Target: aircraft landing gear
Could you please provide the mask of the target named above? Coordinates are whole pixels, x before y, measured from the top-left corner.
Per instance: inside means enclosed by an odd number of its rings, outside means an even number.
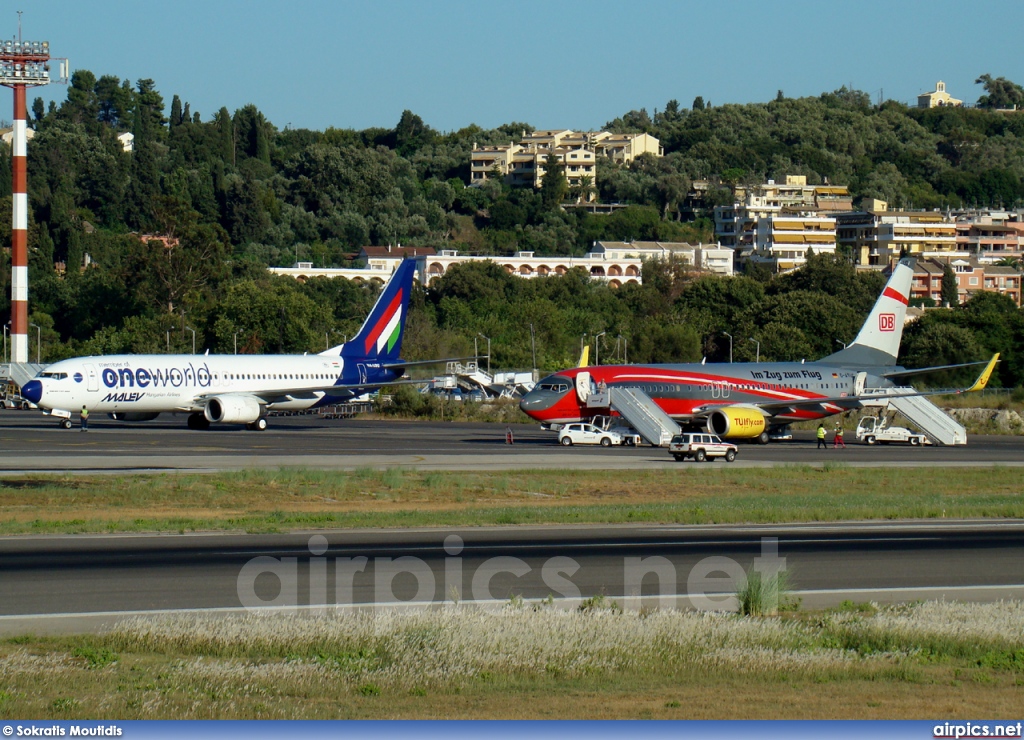
[[[268,427],[267,420],[262,417],[253,422],[246,424],[246,428],[251,431],[263,431]]]
[[[210,428],[210,423],[202,413],[194,413],[189,415],[187,423],[188,428],[194,430],[206,430]]]
[[[59,422],[59,426],[64,429],[68,430],[72,428],[72,423],[70,419],[64,419]]]
[[[769,432],[766,430],[761,432],[761,433],[757,438],[757,443],[763,445],[768,444],[770,439]]]

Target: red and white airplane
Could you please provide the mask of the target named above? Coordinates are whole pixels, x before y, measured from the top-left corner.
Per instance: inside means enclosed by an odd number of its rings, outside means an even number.
[[[616,412],[593,405],[594,393],[605,387],[638,389],[652,399],[662,410],[684,427],[706,428],[722,437],[748,439],[767,444],[772,434],[792,422],[821,419],[869,404],[864,402],[886,396],[870,394],[870,389],[893,387],[897,379],[928,372],[967,366],[957,365],[908,370],[896,365],[912,280],[912,269],[905,261],[899,263],[853,343],[842,350],[814,362],[705,363],[591,366],[568,369],[542,379],[519,403],[524,413],[542,422],[562,424]],[[963,390],[980,390],[987,383],[999,355],[991,359],[973,387]]]

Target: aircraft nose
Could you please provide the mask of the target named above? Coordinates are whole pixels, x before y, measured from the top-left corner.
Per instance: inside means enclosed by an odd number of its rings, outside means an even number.
[[[553,400],[547,392],[541,393],[535,391],[531,391],[522,398],[519,405],[521,410],[525,413],[535,412],[545,410],[551,406]]]
[[[22,386],[21,393],[22,397],[34,404],[38,404],[41,399],[43,390],[41,381],[37,380],[30,380]]]

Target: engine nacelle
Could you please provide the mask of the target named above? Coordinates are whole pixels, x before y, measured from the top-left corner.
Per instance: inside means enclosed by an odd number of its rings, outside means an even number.
[[[746,439],[759,437],[765,430],[767,425],[765,416],[758,409],[739,406],[726,406],[713,411],[708,418],[708,430],[724,438],[741,438]]]
[[[134,422],[149,421],[155,419],[159,416],[159,412],[115,412],[108,415],[112,420]]]
[[[261,405],[253,398],[249,396],[231,395],[213,396],[208,400],[204,409],[204,416],[209,422],[224,423],[249,423],[257,421],[262,413]]]

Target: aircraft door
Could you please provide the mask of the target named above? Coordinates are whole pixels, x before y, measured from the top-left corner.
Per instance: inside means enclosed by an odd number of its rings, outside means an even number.
[[[865,372],[858,372],[854,381],[854,395],[859,396],[863,394],[865,388],[867,373]]]
[[[98,376],[95,365],[91,364],[85,364],[84,367],[86,372],[87,390],[91,392],[95,392],[99,390],[98,383]]]
[[[579,400],[582,404],[586,405],[589,398],[591,387],[591,376],[589,372],[581,372],[576,375],[575,382],[576,393]]]
[[[359,382],[364,385],[367,381],[367,374],[366,365],[359,363],[357,366],[359,377]]]

